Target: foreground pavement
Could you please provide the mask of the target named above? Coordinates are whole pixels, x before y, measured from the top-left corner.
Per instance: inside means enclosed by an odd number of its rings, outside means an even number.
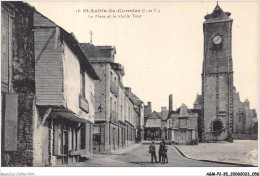
[[[168,147],[168,155],[169,163],[162,164],[160,163],[151,163],[151,157],[149,153],[148,152],[148,146],[150,145],[139,145],[134,148],[130,148],[128,152],[125,151],[124,153],[116,154],[94,154],[92,158],[88,161],[76,164],[75,166],[98,167],[235,167],[239,165],[222,164],[218,163],[206,162],[188,159],[184,157],[176,150],[174,146],[170,145]],[[156,146],[157,151],[159,147],[158,145],[157,145]],[[157,157],[158,159],[158,155],[157,153]]]
[[[190,145],[176,145],[177,148],[187,157],[198,160],[207,160],[223,162],[232,163],[242,164],[256,166],[258,165],[258,141],[256,140],[235,140],[233,141],[235,142],[231,143],[224,141],[216,143],[200,143],[197,145],[192,147],[192,149]]]

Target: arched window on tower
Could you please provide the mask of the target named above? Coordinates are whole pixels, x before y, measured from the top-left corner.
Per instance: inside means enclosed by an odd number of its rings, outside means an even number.
[[[213,131],[217,131],[222,129],[223,127],[222,123],[220,122],[222,121],[216,120],[218,121],[214,121],[213,124]]]

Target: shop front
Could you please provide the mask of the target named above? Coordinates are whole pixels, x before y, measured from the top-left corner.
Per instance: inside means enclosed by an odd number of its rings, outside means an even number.
[[[125,134],[126,124],[121,121],[118,121],[118,147],[120,148],[124,148],[126,144],[125,138]]]
[[[192,144],[193,141],[195,141],[195,129],[180,129],[178,128],[174,129],[175,128],[171,129],[171,141],[175,143],[176,144]]]
[[[93,129],[93,153],[101,153],[105,152],[105,132],[106,124],[104,123],[100,123],[98,124],[94,124]]]
[[[47,143],[49,147],[48,150],[49,152],[50,166],[57,166],[70,165],[79,162],[81,162],[91,157],[92,153],[92,132],[93,126],[92,122],[86,120],[67,110],[60,111],[51,113],[49,120],[48,118],[49,129],[48,133],[49,137],[49,142],[43,142],[43,146]]]
[[[152,127],[154,128],[150,127],[152,128],[146,128],[145,131],[145,140],[154,141],[162,140],[161,139],[161,128],[159,127]]]

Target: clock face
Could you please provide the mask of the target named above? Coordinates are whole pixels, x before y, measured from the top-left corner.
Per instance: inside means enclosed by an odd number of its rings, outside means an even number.
[[[216,35],[215,37],[214,35],[213,42],[215,44],[220,44],[222,41],[222,37],[220,35]]]

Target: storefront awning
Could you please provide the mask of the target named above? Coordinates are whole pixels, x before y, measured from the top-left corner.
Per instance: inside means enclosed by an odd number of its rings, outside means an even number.
[[[52,117],[55,118],[64,118],[75,122],[88,123],[94,123],[89,120],[83,118],[79,116],[73,112],[65,108],[63,109],[54,109],[52,112]]]

